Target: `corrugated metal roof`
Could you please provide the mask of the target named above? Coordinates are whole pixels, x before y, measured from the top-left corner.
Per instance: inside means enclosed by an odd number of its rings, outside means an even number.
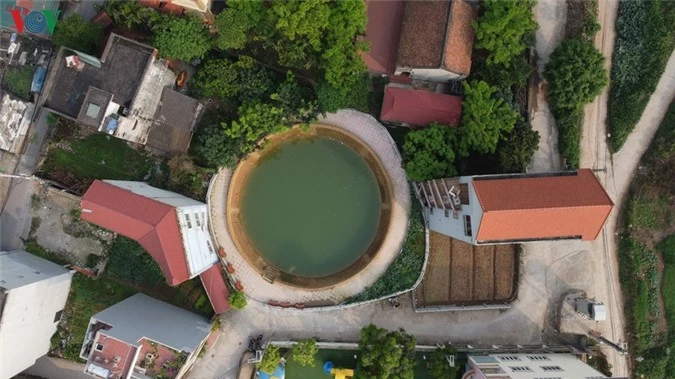
[[[484,213],[476,237],[477,242],[516,240],[524,240],[573,237],[579,236],[584,240],[592,240],[596,238],[613,207],[613,203],[596,177],[590,169],[580,169],[574,174],[516,177],[488,178],[474,178],[472,184]]]
[[[462,101],[461,97],[436,93],[424,90],[404,88],[392,86],[386,86],[380,118],[384,121],[396,122],[424,126],[437,122],[446,125],[458,125],[462,114]]]
[[[217,314],[222,313],[230,309],[229,300],[230,292],[225,282],[221,271],[222,267],[219,262],[199,275],[214,310]]]
[[[101,181],[96,180],[87,191],[82,199],[81,205],[82,209],[81,217],[85,220],[137,241],[156,260],[170,285],[177,285],[189,278],[184,248],[175,209],[168,205]]]

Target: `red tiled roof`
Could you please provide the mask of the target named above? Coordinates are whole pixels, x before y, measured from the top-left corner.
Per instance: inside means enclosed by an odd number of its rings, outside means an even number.
[[[477,242],[515,240],[528,240],[573,237],[579,236],[584,240],[595,240],[613,207],[613,203],[596,177],[590,169],[579,169],[576,174],[568,175],[542,176],[515,178],[485,179],[474,179],[472,184],[483,210],[483,214],[476,238]]]
[[[96,180],[87,191],[81,201],[82,212],[81,217],[85,220],[137,241],[158,263],[169,285],[177,285],[189,278],[183,243],[175,209],[168,205],[101,181]]]
[[[458,125],[461,117],[462,109],[462,101],[461,97],[431,92],[430,91],[387,86],[384,96],[380,119],[386,121],[397,122],[423,126],[436,122],[446,125]]]
[[[475,37],[475,33],[471,23],[476,17],[476,9],[465,0],[453,0],[452,5],[444,49],[443,60],[444,67],[450,71],[458,74],[469,75],[471,70],[473,46]]]
[[[394,71],[397,51],[404,10],[404,2],[399,0],[388,1],[376,0],[366,0],[368,23],[367,21],[365,39],[370,42],[370,50],[363,54],[363,59],[371,73],[392,75]]]
[[[109,336],[102,331],[98,332],[95,340],[93,346],[99,344],[103,346],[103,350],[100,352],[92,348],[87,364],[94,364],[110,371],[110,378],[126,378],[128,374],[135,362],[135,355],[138,348],[130,344]],[[118,362],[114,361],[117,357]]]
[[[215,312],[218,314],[222,313],[230,309],[229,300],[230,292],[225,282],[221,271],[222,267],[220,263],[216,263],[210,268],[200,274],[200,278]]]

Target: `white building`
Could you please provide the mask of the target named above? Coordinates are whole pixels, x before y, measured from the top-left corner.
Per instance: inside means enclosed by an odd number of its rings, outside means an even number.
[[[72,276],[75,272],[23,251],[13,251],[11,252],[0,252],[0,379],[8,379],[16,375],[34,364],[36,360],[48,352],[51,338],[55,333],[68,297]]]
[[[470,369],[464,377],[476,379],[598,379],[607,377],[585,363],[572,354],[546,354],[492,354],[485,356],[468,356],[468,365]]]

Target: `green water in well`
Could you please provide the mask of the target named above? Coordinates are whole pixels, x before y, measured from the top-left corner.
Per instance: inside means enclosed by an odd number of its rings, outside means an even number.
[[[298,276],[316,278],[334,274],[353,264],[368,248],[375,236],[379,222],[380,212],[380,194],[376,178],[369,166],[354,150],[338,141],[321,137],[314,137],[284,142],[267,152],[251,172],[245,184],[241,210],[244,228],[248,236],[264,259],[286,273]]]

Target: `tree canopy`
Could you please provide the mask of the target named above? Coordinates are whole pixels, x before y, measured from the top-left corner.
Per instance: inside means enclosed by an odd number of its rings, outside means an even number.
[[[519,117],[512,131],[506,135],[505,139],[499,143],[497,150],[500,172],[505,173],[524,173],[538,147],[540,137],[538,132],[532,129],[531,125]]]
[[[78,14],[74,14],[57,23],[52,38],[52,42],[58,46],[62,46],[88,54],[95,54],[99,43],[102,38],[102,28],[98,25],[86,21],[83,17]]]
[[[308,366],[315,367],[315,357],[319,350],[316,345],[316,341],[309,339],[300,341],[292,346],[291,351],[291,359],[293,360],[302,366]]]
[[[206,53],[211,47],[211,40],[208,32],[202,23],[196,16],[188,15],[180,17],[170,14],[165,14],[160,17],[153,27],[154,35],[152,39],[153,44],[158,50],[162,57],[178,59],[188,61],[197,58],[203,58]]]
[[[247,303],[246,297],[245,296],[243,292],[239,291],[235,291],[230,294],[229,299],[229,303],[231,307],[235,309],[240,310],[246,307]]]
[[[494,95],[498,88],[489,85],[481,80],[471,82],[463,82],[464,92],[463,111],[460,128],[461,134],[459,141],[459,151],[462,156],[468,156],[472,149],[480,153],[494,153],[499,141],[505,138],[506,133],[512,130],[518,117],[517,112],[501,98]]]
[[[487,50],[489,54],[486,61],[490,64],[509,64],[511,60],[523,53],[528,46],[534,32],[537,28],[537,24],[533,17],[533,9],[534,1],[530,0],[483,0],[484,12],[478,20],[473,22],[473,26],[476,32],[476,47]]]
[[[241,49],[245,46],[248,39],[247,32],[251,26],[248,19],[245,15],[241,15],[239,10],[231,8],[225,9],[215,17],[215,25],[218,31],[215,41],[215,46],[220,49],[226,50],[231,49]]]
[[[279,347],[274,345],[269,345],[265,348],[263,357],[261,362],[255,364],[259,370],[269,374],[272,374],[276,369],[281,359],[281,356]]]
[[[451,347],[447,346],[442,348],[437,348],[431,355],[429,362],[429,370],[432,376],[437,379],[447,379],[456,377],[458,371],[460,366],[456,364],[455,367],[450,367],[446,357],[449,356],[456,356],[457,350]]]
[[[358,344],[361,351],[361,354],[357,363],[357,370],[359,374],[359,378],[366,379],[413,379],[414,375],[413,370],[416,363],[415,356],[415,352],[416,340],[414,336],[410,336],[402,329],[390,332],[373,324],[371,324],[361,329],[361,337]]]
[[[406,173],[409,179],[413,181],[421,181],[438,178],[452,176],[457,174],[454,166],[455,156],[454,148],[457,144],[456,132],[455,128],[435,123],[424,129],[412,131],[406,134],[403,146],[403,154],[406,161],[405,168]]]
[[[545,66],[544,75],[549,84],[548,98],[554,113],[559,113],[571,111],[577,111],[585,104],[592,101],[608,83],[608,74],[604,66],[604,57],[590,41],[578,37],[563,41],[552,53],[549,63]]]
[[[259,65],[251,58],[246,56],[240,56],[236,62],[229,59],[208,59],[196,73],[193,84],[196,92],[203,96],[211,96],[226,100],[235,98],[240,102],[263,100],[274,88],[273,78],[270,72]]]
[[[221,17],[230,21],[230,26],[226,28],[225,33],[232,33],[237,42],[232,46],[217,44],[222,48],[243,48],[247,43],[237,43],[247,37],[248,43],[260,44],[265,50],[273,52],[282,66],[306,70],[321,70],[327,82],[345,93],[356,84],[365,69],[360,53],[368,48],[367,43],[358,40],[357,36],[365,32],[366,20],[365,3],[361,1],[330,1],[326,0],[308,1],[296,1],[230,0],[228,13]]]

